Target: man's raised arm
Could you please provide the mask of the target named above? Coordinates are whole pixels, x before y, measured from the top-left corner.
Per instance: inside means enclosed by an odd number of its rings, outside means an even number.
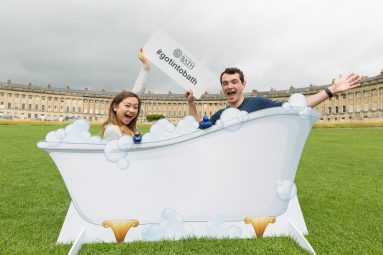
[[[343,77],[340,75],[334,79],[331,86],[326,88],[318,93],[307,97],[307,102],[309,107],[314,107],[316,106],[327,99],[332,96],[360,86],[360,76],[356,74],[352,73],[347,76],[348,77]]]
[[[192,90],[190,90],[185,93],[185,98],[187,98],[188,107],[189,111],[189,115],[193,116],[198,123],[199,121],[200,123],[201,119],[199,116],[195,103],[195,98],[194,98]]]

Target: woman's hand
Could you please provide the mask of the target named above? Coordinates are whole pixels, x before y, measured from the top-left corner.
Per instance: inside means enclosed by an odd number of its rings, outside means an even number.
[[[149,69],[150,67],[150,62],[148,58],[144,55],[144,52],[143,48],[141,48],[138,53],[138,58],[140,59],[144,66],[144,68]]]

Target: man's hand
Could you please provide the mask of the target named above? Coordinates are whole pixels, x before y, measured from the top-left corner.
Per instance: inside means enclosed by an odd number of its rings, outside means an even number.
[[[185,93],[185,97],[187,100],[188,104],[194,104],[195,96],[194,98],[192,90],[190,90]]]
[[[138,53],[138,57],[141,61],[146,69],[149,69],[150,67],[150,62],[149,60],[144,54],[143,48],[141,48]]]
[[[360,86],[360,80],[361,80],[359,75],[352,73],[345,77],[341,75],[340,75],[334,79],[332,84],[330,87],[331,92],[334,94],[335,94],[347,91],[347,90],[355,88],[359,86]]]

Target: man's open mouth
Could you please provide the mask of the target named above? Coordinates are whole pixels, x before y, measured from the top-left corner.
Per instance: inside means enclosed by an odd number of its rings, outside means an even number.
[[[229,97],[233,97],[236,93],[235,91],[229,91],[231,92],[227,92],[227,94]]]

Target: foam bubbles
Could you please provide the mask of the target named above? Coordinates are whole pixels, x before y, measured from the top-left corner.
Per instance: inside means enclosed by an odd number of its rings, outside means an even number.
[[[127,156],[127,151],[123,151],[119,149],[118,142],[118,140],[110,140],[106,145],[104,151],[105,156],[109,161],[113,162],[117,162],[121,159]]]
[[[296,187],[294,183],[292,181],[288,180],[284,180],[278,179],[277,182],[277,194],[279,199],[285,201],[289,201],[293,194],[295,197],[296,193]],[[295,186],[295,196],[293,193],[292,195],[293,186]]]
[[[49,132],[46,136],[45,140],[46,140],[49,146],[54,147],[58,146],[61,142],[62,140],[63,139],[58,136],[60,135],[57,135],[56,131],[53,131]]]
[[[142,230],[141,234],[144,240],[149,241],[155,241],[163,239],[178,239],[191,236],[194,234],[193,228],[190,224],[183,222],[183,217],[179,214],[172,208],[167,208],[162,211],[161,215],[161,219],[159,223],[151,225],[149,228]]]
[[[307,101],[305,96],[299,93],[295,93],[290,96],[288,101],[290,105],[290,106],[295,107],[302,108],[306,108],[307,106]]]
[[[121,150],[126,150],[130,149],[133,145],[133,141],[132,137],[125,135],[121,136],[118,140],[118,148]]]
[[[86,120],[78,119],[64,128],[57,129],[48,133],[45,139],[49,146],[55,147],[62,143],[81,143],[102,144],[106,143],[98,136],[91,136],[91,133],[89,131],[90,123]]]
[[[178,122],[177,126],[175,126],[166,119],[161,119],[155,124],[150,128],[150,132],[146,134],[142,137],[142,143],[160,141],[180,136],[199,130],[198,127],[199,125],[197,121],[196,122],[193,116],[187,116]]]
[[[308,107],[307,100],[305,96],[299,93],[295,93],[291,95],[288,102],[283,103],[282,107],[287,111],[289,112],[298,113],[301,117],[305,119],[309,117],[311,113],[311,108]]]
[[[245,111],[241,111],[235,108],[228,108],[223,111],[221,115],[219,120],[215,123],[219,126],[229,131],[235,131],[241,128],[243,124],[242,122],[246,121],[248,118],[248,113]]]
[[[226,237],[233,238],[237,238],[241,236],[242,234],[241,228],[235,225],[228,225],[225,223],[225,219],[223,215],[215,215],[207,224],[207,235],[213,237],[222,238]]]
[[[290,200],[296,197],[297,193],[297,188],[294,182],[293,184],[290,196]]]
[[[129,166],[129,160],[126,158],[122,158],[120,159],[119,159],[117,164],[120,170],[124,170],[128,168]]]
[[[65,130],[63,128],[59,128],[61,129],[56,130],[56,137],[60,139],[64,139],[64,138],[66,134],[65,135]]]

